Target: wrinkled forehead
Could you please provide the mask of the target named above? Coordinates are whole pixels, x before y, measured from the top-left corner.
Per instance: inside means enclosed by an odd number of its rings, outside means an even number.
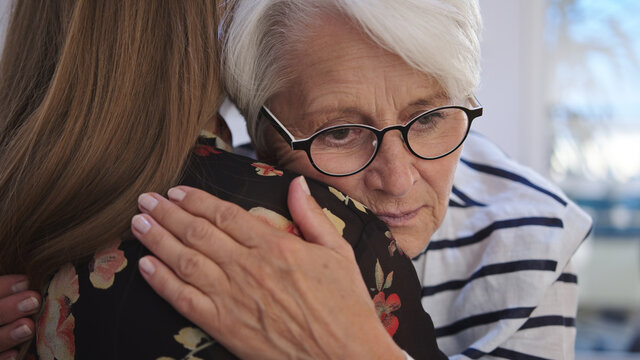
[[[475,41],[473,34],[463,34],[461,30],[448,29],[454,24],[465,25],[448,18],[450,13],[434,14],[424,19],[409,19],[405,22],[397,22],[398,14],[395,9],[390,11],[388,18],[396,18],[396,20],[375,21],[383,9],[378,5],[359,5],[354,9],[338,9],[324,4],[307,13],[304,22],[294,21],[289,24],[287,40],[282,44],[288,59],[286,68],[308,65],[300,61],[299,54],[314,46],[319,49],[331,49],[331,51],[317,51],[315,54],[319,63],[328,63],[327,58],[336,55],[335,51],[342,49],[352,52],[353,56],[359,56],[360,52],[339,46],[342,41],[336,34],[347,33],[353,37],[357,37],[381,53],[388,52],[402,58],[407,65],[423,76],[427,74],[436,79],[450,97],[458,102],[471,95],[474,91],[477,81],[479,51],[466,43]],[[424,32],[434,26],[442,27],[443,30]],[[407,11],[409,6],[398,6],[398,12]],[[370,12],[371,18],[362,15],[363,12]],[[419,5],[420,10],[426,10],[428,6]],[[334,3],[330,1],[321,3]]]
[[[362,31],[345,19],[326,16],[311,23],[304,39],[304,46],[293,47],[289,54],[287,86],[267,102],[271,106],[284,93],[290,97],[289,102],[309,113],[329,107],[338,108],[355,108],[363,106],[373,109],[384,105],[385,102],[391,102],[394,107],[405,107],[410,105],[428,107],[442,106],[451,102],[447,92],[433,76],[424,73],[409,64],[401,57],[382,47],[373,41]]]
[[[286,80],[286,87],[295,89],[296,102],[300,106],[310,107],[312,102],[318,101],[318,92],[325,91],[325,97],[336,97],[333,91],[345,91],[339,87],[349,88],[355,84],[370,86],[385,82],[393,82],[392,76],[397,75],[397,72],[385,72],[386,68],[393,67],[400,63],[405,65],[406,75],[395,81],[401,81],[405,78],[417,79],[422,82],[420,88],[431,88],[422,98],[430,98],[433,104],[462,104],[469,94],[454,92],[438,79],[443,77],[425,72],[423,67],[409,61],[403,56],[392,51],[373,39],[371,34],[346,16],[332,12],[320,12],[315,15],[305,27],[289,40],[288,44],[282,44],[286,49],[285,63],[280,78]],[[340,99],[345,101],[350,97],[348,92]],[[417,82],[413,81],[405,87],[414,86]],[[313,97],[309,98],[310,93],[314,93]],[[273,99],[268,99],[268,104]]]

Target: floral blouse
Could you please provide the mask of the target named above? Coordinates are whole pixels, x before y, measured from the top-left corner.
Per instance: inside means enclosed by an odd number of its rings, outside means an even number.
[[[53,277],[46,292],[42,311],[38,318],[36,339],[27,358],[38,358],[46,360],[95,359],[228,359],[236,358],[219,343],[177,312],[151,289],[137,270],[136,261],[150,252],[130,235],[98,251],[89,262],[63,266]],[[432,320],[422,309],[419,282],[411,262],[400,250],[385,225],[374,217],[365,206],[334,188],[309,180],[311,192],[340,233],[352,246],[361,271],[382,323],[399,346],[416,359],[446,358],[437,348]],[[221,198],[238,204],[274,227],[297,233],[297,228],[290,220],[286,204],[288,185],[295,175],[273,166],[220,150],[214,138],[201,138],[194,149],[181,184],[201,188]]]

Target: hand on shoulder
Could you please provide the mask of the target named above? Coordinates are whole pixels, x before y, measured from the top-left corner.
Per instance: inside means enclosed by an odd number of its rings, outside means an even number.
[[[309,358],[405,358],[380,322],[373,303],[364,284],[351,247],[336,231],[334,226],[309,194],[304,181],[297,179],[292,182],[289,194],[289,210],[306,241],[286,232],[275,229],[236,206],[193,188],[181,187],[169,194],[171,202],[156,194],[149,194],[141,207],[144,214],[136,216],[132,228],[134,233],[158,258],[146,257],[141,260],[140,267],[144,277],[156,291],[179,311],[217,339],[233,352],[243,358],[282,358],[295,353],[304,357],[303,349]]]

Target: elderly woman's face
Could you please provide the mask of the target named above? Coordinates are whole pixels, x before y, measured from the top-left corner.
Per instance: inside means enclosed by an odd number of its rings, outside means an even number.
[[[403,124],[418,114],[435,107],[450,104],[443,90],[432,78],[416,71],[397,56],[378,47],[344,22],[332,19],[322,23],[299,51],[295,53],[295,77],[290,86],[270,99],[268,106],[277,117],[297,139],[305,138],[317,131],[332,125],[351,123],[370,125],[380,129],[392,125]],[[363,203],[389,226],[400,247],[410,256],[414,256],[424,249],[433,233],[441,223],[446,211],[454,173],[460,154],[460,149],[445,157],[435,160],[421,160],[410,153],[405,146],[400,131],[392,131],[386,134],[376,157],[368,167],[356,174],[344,177],[331,177],[318,172],[311,164],[305,152],[292,150],[274,131],[270,139],[280,165],[332,185]]]

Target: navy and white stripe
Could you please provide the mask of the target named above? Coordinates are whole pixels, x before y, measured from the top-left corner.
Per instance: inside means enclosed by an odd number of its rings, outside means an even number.
[[[577,305],[577,277],[571,267],[571,257],[589,232],[592,220],[557,188],[535,172],[514,162],[489,141],[480,135],[472,133],[467,139],[456,174],[448,211],[442,225],[431,239],[428,248],[413,260],[422,284],[423,305],[433,318],[440,348],[453,359],[501,358],[508,359],[572,359],[575,334],[575,316]]]

